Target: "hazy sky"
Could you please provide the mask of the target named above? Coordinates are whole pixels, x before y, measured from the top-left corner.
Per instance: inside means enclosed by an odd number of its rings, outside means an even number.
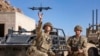
[[[88,27],[89,23],[93,23],[91,22],[92,20],[92,10],[94,10],[98,9],[99,13],[98,11],[99,17],[98,15],[99,22],[100,24],[100,0],[10,0],[10,2],[12,5],[13,6],[14,6],[21,9],[25,15],[26,15],[36,20],[37,23],[38,19],[37,12],[39,11],[33,11],[27,8],[35,6],[38,7],[42,4],[43,7],[47,7],[48,6],[52,8],[52,9],[47,11],[43,11],[44,15],[43,17],[43,21],[44,23],[49,21],[50,22],[52,23],[54,27],[63,29],[65,31],[66,35],[73,35],[74,33],[73,29],[75,26],[76,25],[81,25],[83,28],[83,33],[81,34],[85,35],[86,33],[86,28]]]

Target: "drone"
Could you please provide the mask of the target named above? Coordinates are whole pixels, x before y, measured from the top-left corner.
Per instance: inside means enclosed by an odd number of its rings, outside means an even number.
[[[48,10],[52,8],[48,7],[35,7],[33,6],[32,8],[28,8],[34,10],[39,10],[39,12],[42,12],[42,10]]]

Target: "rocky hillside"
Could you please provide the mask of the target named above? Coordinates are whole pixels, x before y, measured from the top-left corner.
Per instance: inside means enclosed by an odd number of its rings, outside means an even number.
[[[8,1],[4,0],[0,0],[0,12],[16,12],[16,11],[21,13],[21,10],[18,8],[12,6]]]

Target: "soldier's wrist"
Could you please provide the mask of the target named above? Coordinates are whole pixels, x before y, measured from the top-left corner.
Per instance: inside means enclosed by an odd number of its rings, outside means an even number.
[[[40,23],[42,23],[42,20],[37,21]]]

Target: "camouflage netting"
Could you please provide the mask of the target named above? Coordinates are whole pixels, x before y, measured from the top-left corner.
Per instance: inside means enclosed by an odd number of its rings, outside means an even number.
[[[0,0],[0,12],[20,12],[21,14],[21,10],[18,8],[16,8],[12,6],[11,5],[8,1],[4,0]]]

